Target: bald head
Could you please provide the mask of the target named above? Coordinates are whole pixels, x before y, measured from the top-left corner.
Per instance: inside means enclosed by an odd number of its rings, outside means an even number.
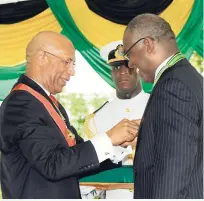
[[[26,58],[27,62],[26,75],[41,85],[51,93],[54,94],[61,92],[63,87],[65,86],[67,81],[69,81],[70,77],[74,75],[75,71],[74,69],[75,57],[75,50],[73,45],[71,41],[64,36],[58,33],[50,31],[45,31],[39,33],[31,40],[26,49]]]
[[[74,49],[72,42],[67,38],[64,36],[58,33],[50,31],[44,31],[39,33],[35,36],[33,38],[29,43],[27,46],[26,51],[26,59],[28,63],[32,61],[31,60],[39,51],[43,50],[50,51],[54,53],[56,53],[55,52],[60,54],[60,50],[61,51],[64,49],[70,50]]]

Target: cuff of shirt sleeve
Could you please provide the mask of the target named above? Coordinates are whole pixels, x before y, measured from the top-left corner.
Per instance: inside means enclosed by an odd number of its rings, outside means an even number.
[[[114,156],[112,161],[113,163],[117,163],[121,161],[127,156],[130,154],[132,154],[132,149],[130,145],[128,147],[124,148],[120,146],[114,146],[113,152]]]
[[[100,163],[106,160],[107,159],[112,159],[113,155],[113,147],[112,143],[110,139],[107,135],[106,133],[102,133],[104,134],[100,134],[96,136],[90,140],[92,143],[96,151],[98,157],[99,163]]]

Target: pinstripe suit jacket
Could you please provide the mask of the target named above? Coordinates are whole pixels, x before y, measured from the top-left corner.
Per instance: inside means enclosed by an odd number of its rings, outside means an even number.
[[[135,159],[134,164],[134,171],[135,181],[134,198],[145,198],[149,199],[162,198],[170,198],[174,199],[185,198],[203,198],[203,78],[190,64],[185,58],[165,71],[155,86],[148,103],[140,126]]]

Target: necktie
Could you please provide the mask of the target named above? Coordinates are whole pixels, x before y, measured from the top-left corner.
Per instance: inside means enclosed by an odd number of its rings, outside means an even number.
[[[50,94],[49,98],[51,99],[55,106],[57,106],[59,109],[59,104],[57,100],[54,96]]]

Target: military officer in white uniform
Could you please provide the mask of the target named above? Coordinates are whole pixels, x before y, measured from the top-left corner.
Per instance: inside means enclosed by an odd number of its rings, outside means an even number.
[[[133,68],[128,68],[128,62],[123,56],[123,45],[118,41],[109,44],[102,48],[100,52],[101,56],[105,59],[112,69],[112,78],[115,84],[116,92],[116,97],[111,101],[106,103],[98,110],[92,114],[87,117],[85,123],[85,132],[88,139],[105,132],[109,130],[120,121],[125,118],[130,120],[134,120],[141,119],[147,103],[149,95],[142,90],[141,82],[140,78]],[[109,199],[133,199],[133,192],[127,189],[119,189],[117,190],[106,190],[106,198]],[[135,145],[127,148],[131,149],[131,153],[122,160],[122,165],[133,165],[133,161],[135,149]],[[98,194],[102,192],[99,190]],[[81,198],[84,198],[83,194]],[[90,195],[86,197],[90,197]]]

